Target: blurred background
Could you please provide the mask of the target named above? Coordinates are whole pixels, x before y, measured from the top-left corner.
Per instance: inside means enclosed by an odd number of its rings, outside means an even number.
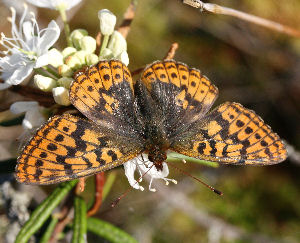
[[[262,167],[251,167],[221,166],[217,169],[195,164],[178,164],[181,168],[222,191],[225,196],[219,197],[191,178],[170,168],[170,177],[178,180],[178,185],[166,186],[160,183],[155,183],[156,193],[135,191],[130,192],[113,210],[109,205],[112,201],[129,188],[123,168],[114,169],[117,173],[117,179],[109,195],[104,202],[97,216],[118,226],[132,235],[140,242],[146,243],[155,242],[161,243],[198,242],[300,242],[300,62],[300,39],[281,34],[231,17],[209,14],[185,5],[179,0],[144,0],[138,2],[137,11],[128,37],[129,69],[134,70],[164,57],[173,41],[179,44],[175,59],[201,70],[219,89],[219,97],[214,106],[227,101],[239,102],[248,108],[255,110],[288,145],[290,158],[278,165]],[[266,18],[296,28],[300,29],[300,0],[277,1],[273,0],[218,0],[212,2]],[[82,28],[87,29],[90,35],[97,35],[99,27],[97,11],[105,7],[117,15],[119,24],[130,0],[84,0],[80,7],[71,12],[71,29]],[[10,26],[6,20],[10,15],[7,4],[17,4],[22,14],[21,1],[1,1],[0,6],[0,31],[10,37]],[[23,194],[30,191],[32,199],[28,201],[29,208],[37,204],[52,188],[22,186],[20,190]],[[32,8],[41,26],[47,26],[50,20],[59,17],[55,11]],[[8,230],[10,223],[9,216],[5,210],[5,202],[0,202],[0,242]],[[13,181],[12,173],[2,170],[0,183],[9,180]],[[7,137],[0,137],[1,146],[16,145],[14,140],[8,141]],[[0,111],[6,110],[10,102],[2,97]],[[89,234],[89,242],[102,242],[99,238]],[[9,128],[6,133],[11,134],[16,131]],[[57,43],[58,50],[65,43]],[[22,96],[14,99],[22,100]],[[85,196],[89,197],[88,189]]]

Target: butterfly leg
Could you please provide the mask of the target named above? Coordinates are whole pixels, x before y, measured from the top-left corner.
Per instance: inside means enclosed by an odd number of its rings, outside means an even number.
[[[152,186],[153,178],[154,177],[152,177],[149,184],[149,191],[154,192],[156,192],[156,189],[151,187]]]

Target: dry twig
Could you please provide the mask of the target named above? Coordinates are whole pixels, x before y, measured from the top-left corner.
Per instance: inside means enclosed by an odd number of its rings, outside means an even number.
[[[203,3],[202,1],[198,0],[183,0],[183,4],[184,3],[191,6],[196,8],[200,8],[202,10],[200,11],[205,10],[212,13],[226,15],[235,17],[252,23],[268,28],[278,32],[284,33],[288,35],[300,38],[300,31],[285,25],[283,25],[274,21],[269,20],[240,11],[215,4],[207,3]]]
[[[118,30],[123,36],[126,39],[130,30],[130,26],[134,18],[137,4],[137,0],[132,0],[126,11],[124,15],[123,20]]]
[[[165,60],[172,59],[174,58],[176,51],[177,50],[179,46],[178,43],[173,43],[169,49],[167,53],[163,59]],[[145,68],[145,66],[142,67],[137,69],[131,72],[132,76],[136,75],[142,72]]]
[[[178,43],[176,43],[176,42],[172,44],[167,54],[164,58],[164,60],[166,60],[173,59],[175,55],[176,51],[177,50],[179,46]]]

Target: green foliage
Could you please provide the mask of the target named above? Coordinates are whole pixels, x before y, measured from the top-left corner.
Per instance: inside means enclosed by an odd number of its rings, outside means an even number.
[[[42,243],[47,243],[51,237],[52,234],[54,229],[58,222],[58,218],[53,216],[52,216],[51,220],[48,226],[39,242]]]
[[[121,243],[119,242],[126,243],[137,243],[137,241],[131,236],[127,233],[123,231],[119,228],[107,222],[92,217],[87,219],[87,227],[88,231],[92,232],[97,235],[108,240],[113,243]]]
[[[74,202],[75,216],[73,226],[73,232],[72,243],[82,243],[86,242],[87,222],[87,218],[86,211],[87,213],[86,207],[87,209],[85,201],[80,197],[78,196],[76,196]]]
[[[60,185],[35,209],[30,218],[23,227],[17,236],[15,243],[26,243],[34,233],[36,233],[49,217],[50,216],[52,212],[57,206],[64,198],[69,191],[76,185],[77,181],[78,180],[72,180],[74,181],[67,182]]]

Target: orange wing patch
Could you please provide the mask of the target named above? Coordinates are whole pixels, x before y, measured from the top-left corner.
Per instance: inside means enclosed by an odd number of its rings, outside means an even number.
[[[252,164],[261,165],[279,163],[287,158],[287,152],[284,144],[280,139],[278,135],[272,131],[270,127],[264,123],[262,119],[252,111],[245,108],[241,104],[226,102],[214,110],[202,121],[198,124],[197,130],[192,131],[195,133],[193,138],[184,138],[190,134],[182,135],[178,143],[175,142],[173,146],[174,151],[189,156],[222,163],[227,163]],[[185,141],[184,143],[180,141]]]
[[[136,156],[141,151],[127,148],[126,149],[125,145],[119,146],[118,142],[112,140],[109,136],[104,134],[90,122],[70,115],[55,116],[37,132],[24,149],[22,154],[18,159],[17,171],[16,176],[18,181],[33,184],[51,184],[77,178],[99,172],[119,165]]]

